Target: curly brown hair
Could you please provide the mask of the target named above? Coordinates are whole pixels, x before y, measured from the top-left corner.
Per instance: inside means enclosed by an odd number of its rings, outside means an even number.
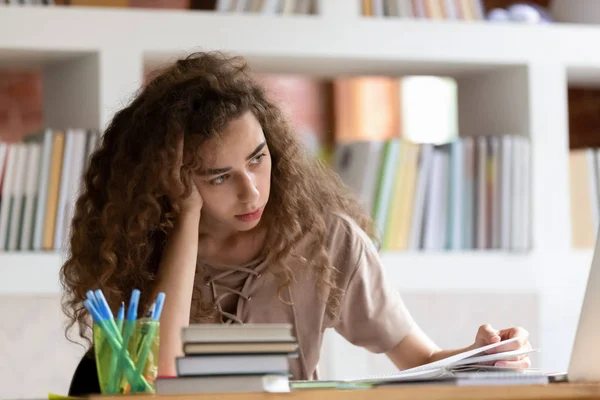
[[[217,52],[203,52],[190,55],[155,75],[128,106],[116,113],[104,134],[86,169],[72,224],[68,259],[62,267],[60,279],[64,289],[63,310],[69,319],[66,331],[78,323],[80,336],[89,341],[90,322],[83,304],[88,290],[101,289],[114,312],[135,287],[141,290],[140,308],[144,310],[148,308],[164,246],[178,215],[177,201],[183,187],[187,196],[191,189],[190,179],[200,164],[198,148],[206,140],[216,138],[225,125],[250,110],[262,125],[272,159],[271,192],[265,215],[268,231],[265,243],[265,252],[269,267],[281,280],[281,289],[291,284],[293,273],[283,260],[288,256],[296,257],[318,272],[320,293],[328,289],[328,309],[335,314],[343,291],[335,285],[336,268],[331,263],[324,245],[327,214],[339,210],[354,219],[366,233],[376,240],[373,224],[369,216],[329,167],[307,154],[281,112],[254,78],[244,58]],[[181,170],[181,186],[174,189],[171,176],[177,161],[176,138],[182,133],[184,137],[184,161]],[[308,233],[314,236],[314,254],[293,255],[294,245]]]

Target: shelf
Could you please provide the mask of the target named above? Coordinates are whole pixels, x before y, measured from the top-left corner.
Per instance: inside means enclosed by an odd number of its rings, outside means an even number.
[[[600,53],[588,51],[600,41],[600,27],[559,24],[546,26],[455,21],[371,19],[364,18],[302,15],[286,17],[276,16],[223,14],[172,10],[111,9],[86,7],[0,7],[0,60],[14,65],[21,61],[27,65],[93,52],[118,51],[143,56],[148,65],[155,66],[191,50],[221,49],[243,54],[259,69],[266,71],[285,71],[321,75],[367,73],[388,74],[406,73],[460,75],[500,67],[538,62],[557,61],[580,69],[585,76],[586,68],[600,65]],[[390,40],[390,38],[420,38],[416,40]],[[572,78],[577,79],[576,69]]]
[[[10,253],[0,253],[0,295],[56,294],[60,293],[60,285],[58,280],[59,272],[61,265],[61,256],[57,253],[53,252],[45,253],[26,253],[12,252]]]
[[[508,254],[496,252],[432,253],[408,252],[382,253],[381,259],[389,279],[395,283],[400,291],[446,291],[451,290],[486,291],[527,291],[534,290],[537,284],[534,258],[527,254]],[[58,274],[63,261],[58,253],[0,253],[0,294],[26,294],[59,293]],[[494,278],[490,279],[491,273],[502,270]]]
[[[0,67],[8,69],[36,69],[55,64],[60,62],[69,61],[92,54],[91,52],[86,52],[43,50],[24,50],[0,48]]]
[[[536,257],[529,253],[507,253],[498,251],[438,252],[433,253],[421,252],[395,252],[382,254],[382,261],[385,266],[388,277],[394,282],[401,291],[453,291],[488,292],[493,291],[512,292],[533,291],[538,287],[539,276],[536,271],[537,266]]]
[[[392,252],[382,253],[381,258],[387,276],[401,291],[486,291],[519,292],[536,290],[541,287],[551,288],[568,283],[572,280],[578,282],[587,275],[592,258],[592,250],[582,250],[563,255],[553,255],[541,256],[528,253],[515,254],[492,251],[488,252],[458,252],[454,253],[400,252]],[[57,277],[62,263],[61,256],[57,253],[15,253],[0,253],[0,294],[32,294],[59,293],[60,289]]]

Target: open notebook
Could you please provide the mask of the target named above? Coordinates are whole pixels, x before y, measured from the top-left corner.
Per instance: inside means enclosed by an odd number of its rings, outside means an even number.
[[[527,350],[520,350],[510,351],[488,354],[487,351],[493,348],[518,340],[518,338],[513,338],[457,354],[444,359],[406,370],[396,373],[371,376],[345,380],[344,382],[349,383],[379,384],[408,381],[420,381],[433,380],[447,377],[451,377],[461,373],[475,372],[479,373],[487,371],[491,373],[502,372],[506,373],[519,374],[538,372],[534,369],[524,370],[515,370],[508,368],[488,366],[483,363],[506,359],[510,357],[526,354],[538,351],[537,349]]]

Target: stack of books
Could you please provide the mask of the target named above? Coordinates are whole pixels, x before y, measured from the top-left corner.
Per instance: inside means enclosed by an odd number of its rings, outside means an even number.
[[[297,356],[298,346],[296,338],[292,335],[291,324],[248,324],[244,325],[214,324],[194,324],[182,329],[183,356],[176,359],[177,377],[159,377],[155,383],[156,393],[161,395],[236,392],[290,392],[289,380],[290,372],[288,358]]]

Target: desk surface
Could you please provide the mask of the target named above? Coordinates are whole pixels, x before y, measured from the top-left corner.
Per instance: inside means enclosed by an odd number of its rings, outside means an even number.
[[[112,397],[116,400],[213,400],[338,400],[399,400],[403,399],[418,400],[482,400],[486,399],[501,400],[554,399],[600,399],[600,383],[588,384],[556,383],[545,385],[478,386],[464,387],[444,385],[412,386],[382,387],[373,389],[357,390],[300,390],[289,393],[237,393],[160,396],[149,396],[141,395]],[[108,400],[111,396],[96,397],[96,400]]]

